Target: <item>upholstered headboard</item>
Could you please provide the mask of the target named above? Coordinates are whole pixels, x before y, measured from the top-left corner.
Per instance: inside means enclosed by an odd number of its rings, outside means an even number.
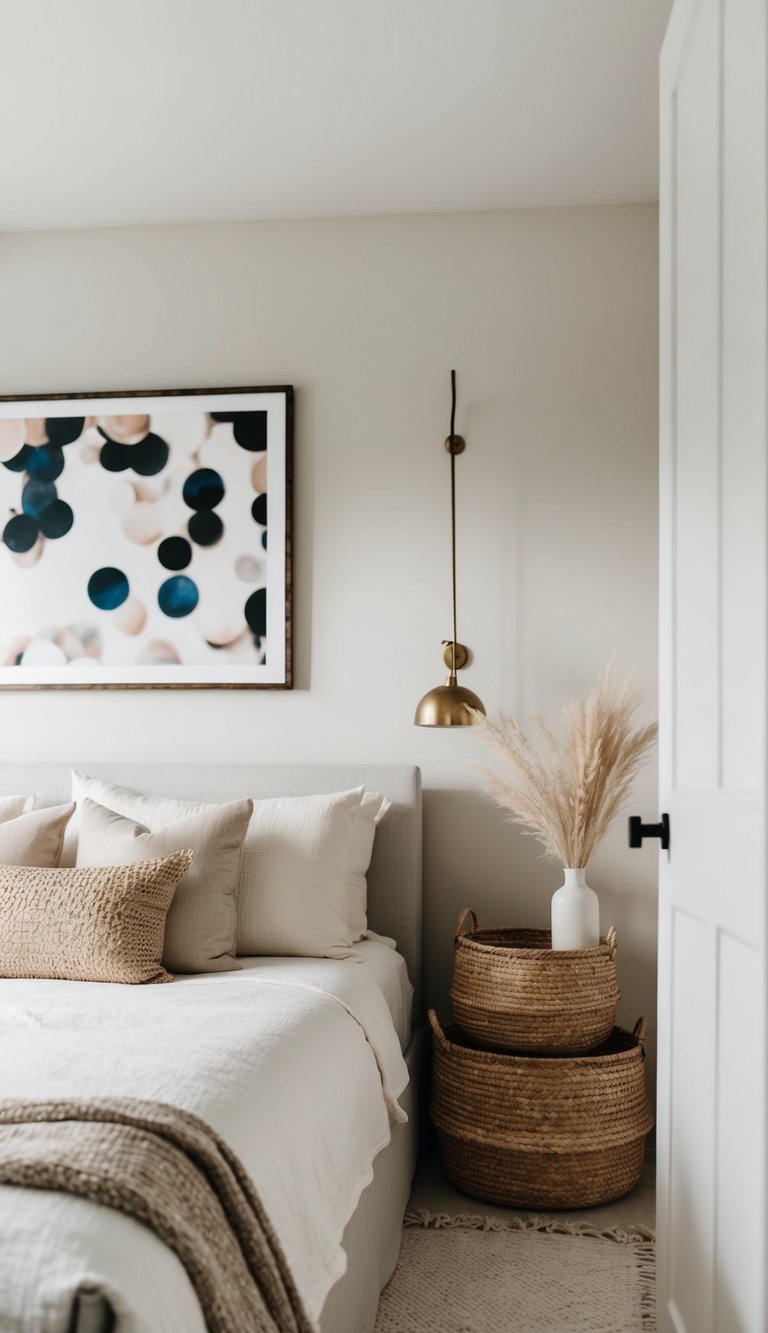
[[[70,799],[70,770],[75,767],[90,775],[152,794],[206,802],[221,802],[248,796],[259,799],[280,795],[304,795],[344,790],[363,784],[368,790],[382,792],[393,804],[377,830],[373,858],[368,877],[369,906],[368,915],[371,929],[394,938],[407,963],[416,994],[416,1010],[418,1014],[422,961],[421,805],[420,769],[406,766],[296,765],[179,763],[100,763],[74,762],[70,764],[0,763],[0,793],[40,792],[38,805],[56,804]]]

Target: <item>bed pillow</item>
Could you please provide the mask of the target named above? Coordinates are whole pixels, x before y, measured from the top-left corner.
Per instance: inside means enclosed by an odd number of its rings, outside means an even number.
[[[347,883],[348,899],[348,919],[353,943],[362,940],[367,935],[367,873],[372,855],[376,828],[392,805],[386,798],[379,794],[366,792],[360,804],[353,814],[353,834],[350,867]]]
[[[32,810],[37,796],[33,795],[14,795],[0,798],[0,824]]]
[[[163,982],[173,980],[161,962],[166,915],[178,883],[190,864],[192,853],[184,849],[165,859],[145,861],[128,866],[88,868],[49,868],[0,866],[0,976],[132,983]]]
[[[65,830],[75,808],[73,802],[64,805],[29,811],[0,823],[0,864],[18,866],[53,867],[58,865]]]
[[[348,881],[352,851],[355,814],[365,790],[361,787],[342,793],[296,797],[281,797],[257,801],[245,841],[237,893],[237,953],[342,958],[357,958],[348,917]]]
[[[79,826],[76,863],[78,867],[118,865],[165,857],[186,847],[194,853],[191,865],[179,885],[167,915],[163,953],[163,963],[171,972],[192,973],[234,970],[241,967],[235,956],[236,919],[234,894],[240,862],[242,844],[254,805],[247,799],[200,810],[152,830],[86,797],[79,804]]]
[[[348,918],[349,882],[354,826],[350,814],[362,803],[363,786],[342,793],[254,800],[251,820],[246,834],[235,895],[237,918],[236,953],[243,955],[263,954],[297,956],[357,957]],[[87,797],[153,829],[183,817],[218,808],[214,805],[150,796],[73,771],[72,796],[79,801]]]

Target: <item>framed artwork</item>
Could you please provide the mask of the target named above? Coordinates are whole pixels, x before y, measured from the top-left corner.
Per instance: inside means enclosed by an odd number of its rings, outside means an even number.
[[[291,687],[291,499],[292,387],[0,397],[0,688]]]

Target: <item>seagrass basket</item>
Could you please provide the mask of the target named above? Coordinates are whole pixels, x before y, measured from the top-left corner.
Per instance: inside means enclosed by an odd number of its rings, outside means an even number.
[[[575,951],[552,951],[550,931],[531,929],[478,928],[476,914],[470,909],[463,910],[456,927],[453,983],[450,993],[454,1018],[461,1028],[482,1045],[507,1051],[575,1054],[591,1050],[611,1034],[619,994],[616,977],[616,931],[612,928],[597,948]]]
[[[645,1020],[640,1018],[632,1034],[616,1026],[607,1041],[589,1055],[574,1057],[536,1057],[494,1053],[478,1048],[464,1033],[450,1025],[444,1032],[433,1009],[428,1016],[434,1035],[433,1089],[430,1111],[438,1136],[444,1170],[449,1181],[468,1195],[509,1206],[558,1209],[594,1206],[619,1198],[636,1185],[642,1170],[646,1136],[654,1122],[645,1087]]]

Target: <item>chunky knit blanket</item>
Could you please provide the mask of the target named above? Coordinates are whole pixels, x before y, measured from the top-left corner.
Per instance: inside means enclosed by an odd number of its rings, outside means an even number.
[[[179,1256],[194,1288],[210,1333],[226,1333],[247,1329],[251,1333],[309,1333],[310,1327],[280,1246],[244,1168],[222,1140],[199,1118],[161,1102],[121,1098],[82,1102],[0,1100],[0,1184],[65,1191],[125,1212],[150,1227]]]

